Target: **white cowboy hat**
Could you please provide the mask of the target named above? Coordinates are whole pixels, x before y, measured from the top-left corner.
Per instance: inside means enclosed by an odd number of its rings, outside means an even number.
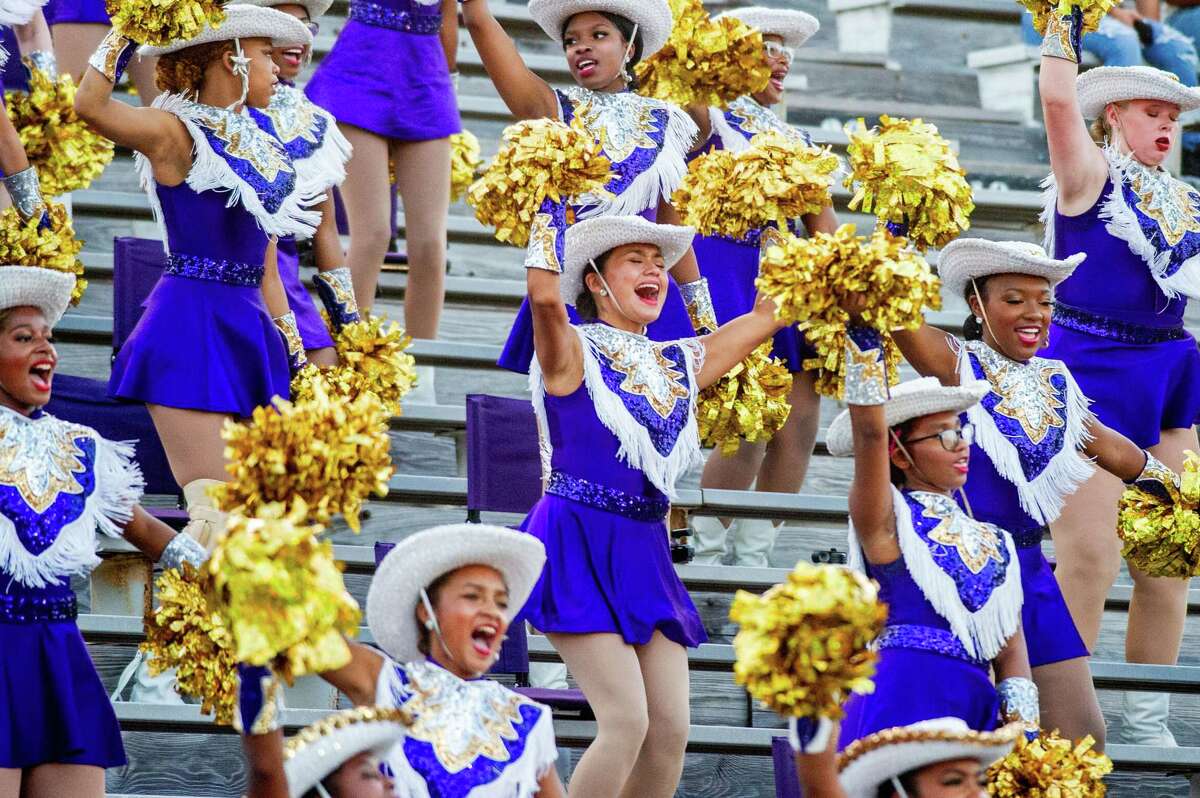
[[[47,268],[32,266],[0,265],[0,310],[25,306],[37,307],[51,327],[58,323],[69,304],[76,280],[75,276],[69,273]]]
[[[530,16],[552,40],[561,44],[563,27],[571,17],[583,12],[607,12],[623,17],[636,24],[642,43],[642,61],[661,49],[668,39],[673,25],[672,13],[666,0],[530,0],[528,7]]]
[[[1200,108],[1200,89],[1184,86],[1174,74],[1148,66],[1136,66],[1118,67],[1102,66],[1093,68],[1078,77],[1076,82],[1078,99],[1082,115],[1089,119],[1099,117],[1109,103],[1138,99],[1158,100],[1178,105],[1183,112]]]
[[[955,386],[943,386],[936,377],[923,377],[904,382],[891,389],[891,396],[884,405],[886,425],[890,428],[909,420],[942,412],[953,411],[961,412],[978,403],[990,390],[990,384],[984,380],[973,381],[965,385]],[[833,456],[847,456],[853,453],[853,441],[849,409],[840,413],[829,426],[827,433],[827,449]]]
[[[291,798],[300,798],[349,760],[366,750],[383,757],[403,735],[411,720],[404,710],[367,706],[335,713],[302,730],[285,744],[284,767]]]
[[[799,48],[819,30],[820,22],[815,16],[799,10],[753,6],[729,10],[718,15],[713,19],[735,18],[766,35],[777,35],[783,37],[783,44],[788,47]]]
[[[1053,288],[1067,278],[1086,257],[1085,253],[1077,253],[1061,260],[1049,257],[1043,248],[1033,243],[1009,241],[997,242],[976,238],[958,238],[939,251],[938,272],[944,289],[952,296],[964,297],[971,280],[998,274],[1012,273],[1044,277]]]
[[[368,625],[377,644],[397,662],[409,662],[423,657],[418,648],[419,633],[415,610],[420,600],[420,592],[442,575],[470,565],[487,565],[500,572],[508,589],[509,601],[509,620],[520,611],[540,576],[545,559],[544,545],[532,535],[497,526],[467,523],[459,523],[430,528],[412,535],[397,544],[385,557],[375,572],[367,596]]]
[[[233,4],[225,6],[226,20],[217,27],[207,25],[198,35],[191,39],[174,42],[163,46],[142,46],[137,50],[140,57],[156,57],[180,51],[198,45],[237,39],[260,38],[270,39],[275,46],[312,45],[312,36],[308,29],[299,19],[274,9],[245,4]]]
[[[599,216],[579,222],[567,228],[564,246],[564,259],[560,281],[560,293],[565,303],[573,305],[585,286],[584,278],[591,261],[619,246],[638,243],[655,244],[660,250],[667,269],[673,268],[687,251],[695,235],[694,228],[653,223],[640,216]]]
[[[298,5],[305,8],[310,20],[315,20],[326,13],[333,4],[333,0],[239,0],[239,4],[261,7],[272,8],[282,5]]]
[[[972,730],[959,718],[946,717],[883,730],[852,742],[839,757],[839,782],[849,798],[876,798],[880,787],[895,777],[936,763],[964,759],[975,759],[986,768],[1010,752],[1022,730],[1022,724],[1014,723],[992,732],[979,732]]]

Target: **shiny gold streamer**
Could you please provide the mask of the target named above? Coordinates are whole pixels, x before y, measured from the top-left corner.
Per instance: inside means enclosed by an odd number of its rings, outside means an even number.
[[[1018,739],[1014,750],[987,770],[988,794],[994,798],[1101,798],[1107,793],[1103,778],[1113,770],[1113,764],[1109,756],[1093,750],[1094,740],[1089,734],[1076,744],[1054,732],[1043,731],[1034,741],[1028,741],[1022,734]]]
[[[103,171],[113,159],[114,143],[92,130],[74,111],[76,87],[72,77],[65,73],[54,79],[24,59],[31,72],[28,92],[13,90],[5,93],[7,113],[18,133],[29,162],[38,172],[42,190],[47,197],[87,188]]]
[[[971,188],[949,143],[938,133],[937,128],[918,119],[895,119],[883,114],[877,127],[867,128],[860,118],[856,128],[847,126],[850,173],[844,180],[845,187],[855,191],[848,208],[874,214],[882,221],[908,225],[908,240],[922,251],[931,246],[941,247],[968,228],[970,215],[974,208]]]
[[[745,686],[752,696],[783,716],[824,717],[834,721],[844,716],[840,705],[851,693],[866,694],[874,691],[872,678],[879,655],[868,647],[881,631],[887,616],[887,607],[878,600],[878,585],[859,572],[843,566],[813,565],[800,561],[784,583],[774,586],[760,596],[738,590],[731,607],[730,618],[741,626],[733,642],[736,659],[734,669],[735,681]]]
[[[733,99],[762,91],[768,84],[772,72],[766,62],[762,34],[734,17],[711,19],[699,0],[670,0],[673,19],[672,31],[665,46],[635,66],[639,93],[674,103],[682,107],[695,106],[725,108]]]
[[[471,184],[475,181],[482,164],[479,142],[472,132],[465,130],[450,137],[451,151],[451,201],[455,202],[464,197]]]
[[[772,341],[762,344],[718,381],[700,392],[696,414],[702,446],[719,448],[724,455],[734,455],[743,440],[751,443],[768,441],[785,424],[791,409],[788,398],[792,385],[792,376],[784,362],[771,356]]]
[[[1126,487],[1120,500],[1117,532],[1123,543],[1122,556],[1149,576],[1179,578],[1200,575],[1200,515],[1196,512],[1200,504],[1200,458],[1193,451],[1186,451],[1179,490],[1171,504],[1165,504],[1158,498],[1134,486]]]
[[[612,178],[611,163],[593,136],[576,124],[568,125],[556,120],[542,118],[522,121],[505,128],[499,153],[479,179],[468,190],[467,198],[478,220],[486,226],[494,226],[496,239],[522,247],[526,246],[533,219],[545,199],[560,200],[586,194],[602,198],[612,197],[603,187]]]
[[[121,35],[142,45],[164,46],[173,42],[191,40],[197,36],[208,26],[219,28],[226,18],[223,3],[218,0],[106,0],[106,6],[112,25]]]
[[[83,242],[75,238],[70,218],[64,205],[49,202],[44,210],[50,224],[43,226],[39,215],[23,221],[12,206],[0,213],[0,264],[41,267],[76,275],[76,280],[71,299],[71,305],[77,305],[87,286],[87,281],[83,278],[84,266],[77,256],[82,249]],[[0,270],[0,280],[4,276]]]
[[[1049,16],[1063,17],[1071,15],[1073,6],[1078,6],[1082,12],[1083,24],[1081,35],[1097,30],[1102,19],[1106,16],[1113,6],[1117,5],[1117,0],[1018,0],[1019,4],[1032,12],[1034,27],[1039,35],[1044,35]]]
[[[877,229],[868,240],[855,235],[853,224],[841,225],[833,234],[819,233],[808,238],[785,235],[781,243],[766,248],[760,259],[760,274],[755,286],[777,302],[777,317],[798,324],[809,344],[817,351],[817,357],[804,361],[804,369],[820,371],[815,387],[821,395],[841,399],[844,395],[846,329],[851,316],[840,306],[853,295],[860,295],[867,301],[860,322],[881,332],[890,384],[898,383],[901,356],[890,334],[895,329],[917,329],[923,322],[923,308],[941,308],[940,282],[924,258],[905,246],[905,241]]]
[[[402,412],[401,401],[416,384],[415,359],[406,351],[413,341],[397,323],[378,315],[367,315],[359,321],[345,326],[333,334],[340,364],[330,368],[320,368],[313,364],[304,367],[293,378],[291,384],[291,401],[296,402],[308,401],[314,397],[314,383],[321,382],[328,396],[354,402],[362,393],[372,393],[380,401],[387,416],[398,416]]]
[[[703,235],[718,234],[738,239],[773,222],[782,229],[792,220],[808,214],[818,213],[831,203],[830,189],[839,166],[838,158],[827,149],[808,146],[779,132],[772,131],[754,135],[747,150],[736,153],[725,150],[713,150],[694,159],[689,166],[688,173],[673,196],[673,203],[680,213],[683,223],[694,227]]]

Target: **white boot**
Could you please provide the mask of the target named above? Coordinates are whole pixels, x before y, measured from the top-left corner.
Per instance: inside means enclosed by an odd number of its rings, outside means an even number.
[[[1178,747],[1177,742],[1166,724],[1169,714],[1170,694],[1134,691],[1126,691],[1124,695],[1124,722],[1122,742],[1129,744],[1165,747]]]
[[[437,401],[434,376],[435,370],[433,366],[425,365],[415,365],[414,370],[417,378],[414,386],[402,400],[404,404],[421,405],[436,405]]]
[[[725,545],[727,534],[727,529],[718,517],[711,516],[691,516],[692,543],[694,554],[692,564],[703,565],[721,565],[725,550]]]
[[[224,531],[227,515],[216,508],[215,504],[208,492],[209,487],[222,484],[219,480],[199,479],[190,482],[182,487],[187,511],[190,519],[183,531],[205,547],[210,554]]]
[[[740,519],[733,537],[734,558],[732,563],[737,566],[750,567],[768,567],[770,554],[773,548],[779,528],[770,519]]]
[[[132,682],[130,702],[166,705],[181,705],[185,703],[176,689],[175,669],[169,669],[156,676],[152,676],[149,669],[151,656],[139,651],[121,674],[111,700],[118,702],[124,701],[123,695],[126,687]]]

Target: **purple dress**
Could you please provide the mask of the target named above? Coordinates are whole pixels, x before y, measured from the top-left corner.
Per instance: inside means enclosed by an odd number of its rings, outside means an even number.
[[[97,531],[119,537],[141,493],[142,477],[134,461],[132,446],[109,442],[90,429],[38,412],[29,418],[0,407],[0,475],[0,515],[0,768],[27,768],[49,763],[115,767],[126,764],[118,721],[76,623],[76,600],[69,577],[87,574],[100,561],[95,552]]]
[[[584,347],[585,381],[573,394],[561,397],[544,394],[535,362],[531,376],[540,433],[549,450],[547,490],[520,526],[545,544],[547,559],[543,574],[525,606],[527,619],[542,633],[618,633],[627,644],[646,644],[657,629],[680,646],[696,646],[708,639],[698,612],[672,564],[666,520],[674,481],[700,455],[693,410],[695,392],[693,375],[702,359],[702,347],[694,339],[662,345],[597,323],[576,327]]]
[[[461,131],[455,93],[440,40],[441,18],[440,2],[423,3],[418,0],[351,0],[349,18],[330,53],[325,57],[306,86],[305,93],[317,105],[329,111],[340,123],[352,125],[389,139],[404,141],[420,141],[446,138]]]
[[[1082,251],[1089,256],[1058,288],[1046,357],[1062,360],[1075,377],[1099,419],[1143,448],[1157,444],[1164,429],[1188,428],[1200,421],[1200,357],[1195,340],[1182,326],[1187,296],[1196,296],[1196,253],[1200,252],[1200,221],[1195,218],[1200,196],[1177,180],[1158,188],[1139,184],[1149,171],[1110,156],[1110,178],[1094,206],[1076,217],[1059,214],[1052,184],[1042,218],[1047,222],[1047,251],[1060,258]],[[1156,200],[1192,203],[1170,224],[1159,222],[1160,210],[1147,215],[1133,191],[1135,187],[1144,191],[1153,187]]]
[[[260,289],[268,234],[310,233],[320,214],[305,209],[313,198],[302,196],[289,158],[278,140],[266,133],[248,116],[190,102],[176,96],[162,95],[154,104],[177,115],[184,122],[196,146],[193,166],[186,182],[173,187],[155,183],[149,161],[138,154],[137,166],[163,232],[169,259],[165,272],[145,302],[145,312],[114,361],[109,386],[111,396],[153,404],[247,417],[275,396],[288,397],[289,375],[287,350],[267,311]]]
[[[996,728],[999,720],[1000,701],[990,675],[990,663],[1020,626],[1021,584],[1014,571],[1017,556],[1008,537],[992,525],[973,521],[945,495],[892,490],[901,559],[881,565],[866,563],[851,526],[851,560],[880,584],[880,599],[889,606],[886,625],[876,644],[881,653],[872,694],[852,696],[847,702],[840,732],[839,751],[855,740],[881,730],[940,717],[958,717],[978,732]]]
[[[42,9],[47,23],[51,25],[69,23],[110,25],[110,18],[107,12],[105,0],[49,0]]]

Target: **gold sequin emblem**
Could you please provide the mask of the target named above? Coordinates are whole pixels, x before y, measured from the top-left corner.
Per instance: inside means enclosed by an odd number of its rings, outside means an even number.
[[[791,139],[808,142],[801,133],[781,119],[773,112],[748,96],[742,96],[730,103],[727,112],[732,124],[751,136],[766,132],[780,132]]]
[[[620,163],[627,159],[638,149],[657,149],[659,145],[649,136],[656,128],[652,111],[656,106],[656,101],[631,93],[618,93],[614,94],[589,91],[580,87],[571,87],[562,90],[571,102],[576,116],[584,127],[598,139],[604,152],[613,163]]]
[[[584,332],[609,362],[612,369],[624,377],[619,389],[627,394],[644,397],[660,418],[668,418],[679,401],[688,401],[690,393],[685,374],[663,351],[670,343],[659,344],[642,336],[628,334],[603,325],[588,325]]]
[[[1027,364],[1012,361],[980,342],[972,342],[969,349],[981,366],[994,394],[1001,398],[992,411],[1018,422],[1031,442],[1036,445],[1041,443],[1051,428],[1064,428],[1065,422],[1059,412],[1066,406],[1058,396],[1058,391],[1051,382],[1051,378],[1058,373],[1058,367],[1036,357]]]
[[[1200,196],[1188,185],[1174,178],[1163,169],[1152,169],[1133,162],[1126,169],[1130,187],[1138,198],[1137,208],[1157,223],[1164,238],[1169,246],[1175,247],[1188,232],[1200,232]]]
[[[226,110],[189,102],[185,118],[191,118],[209,130],[226,145],[225,150],[228,155],[247,162],[267,181],[273,183],[281,172],[288,173],[293,171],[281,144],[256,125],[252,119]]]
[[[45,512],[61,493],[82,494],[83,488],[75,476],[87,470],[81,460],[84,454],[74,440],[85,433],[82,429],[48,419],[41,421],[11,420],[6,424],[0,418],[0,483],[15,488],[29,507],[38,514]]]
[[[320,143],[313,130],[316,124],[316,109],[298,90],[285,86],[279,86],[266,113],[273,123],[280,139],[284,142],[290,142],[301,138],[311,143]]]
[[[927,537],[932,541],[956,550],[961,562],[974,574],[979,574],[992,560],[998,565],[1003,565],[1002,543],[996,528],[992,525],[976,521],[968,516],[948,497],[936,494],[915,492],[911,495],[921,504],[927,517],[939,519],[939,524],[928,533]]]

